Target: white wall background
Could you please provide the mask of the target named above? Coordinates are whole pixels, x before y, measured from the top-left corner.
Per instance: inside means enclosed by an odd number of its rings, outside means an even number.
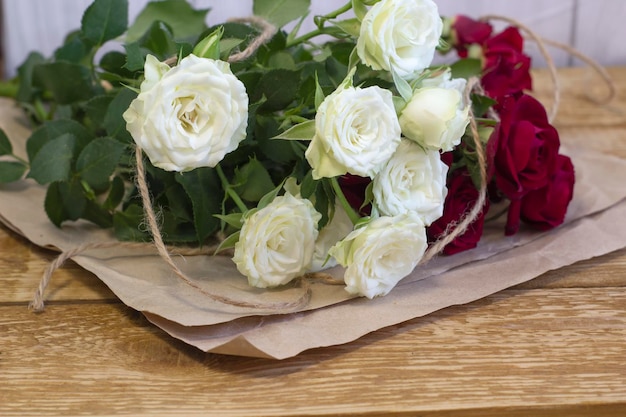
[[[442,15],[464,14],[475,17],[487,14],[498,14],[512,17],[531,27],[542,36],[571,45],[605,65],[626,65],[626,0],[436,0]],[[2,0],[4,9],[4,32],[1,39],[5,49],[5,75],[11,76],[30,50],[37,50],[48,56],[61,42],[67,32],[80,26],[82,12],[92,0]],[[197,7],[213,9],[208,16],[209,24],[219,23],[232,16],[247,16],[251,14],[253,0],[188,0]],[[343,5],[346,0],[312,0],[313,13],[322,14]],[[578,65],[577,61],[560,51],[553,51],[556,63],[560,66]],[[135,17],[148,0],[130,0],[130,18]],[[529,45],[528,51],[534,58],[534,65],[541,66],[543,62],[536,49]]]

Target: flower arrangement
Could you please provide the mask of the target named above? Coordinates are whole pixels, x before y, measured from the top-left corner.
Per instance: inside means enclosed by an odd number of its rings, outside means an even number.
[[[195,10],[184,1],[167,0],[150,3],[129,27],[126,0],[95,0],[83,15],[82,24],[48,60],[34,52],[20,68],[14,96],[37,127],[27,142],[28,161],[17,157],[4,133],[0,134],[0,182],[29,178],[47,186],[45,210],[54,225],[82,219],[113,229],[120,241],[154,241],[165,251],[164,243],[206,246],[217,241],[218,250],[228,254],[251,286],[270,289],[338,264],[345,266],[344,283],[349,293],[370,298],[385,295],[416,267],[438,253],[453,254],[477,246],[488,209],[508,215],[504,234],[515,234],[523,222],[542,231],[562,224],[573,192],[574,168],[569,158],[559,153],[559,137],[543,106],[526,92],[531,89],[530,59],[523,51],[523,39],[515,26],[495,34],[490,23],[462,16],[441,18],[434,0],[353,0],[331,13],[313,18],[317,27],[310,33],[299,34],[310,0],[295,0],[276,9],[272,0],[254,0],[254,18],[237,20],[206,28],[206,10]],[[457,51],[459,59],[452,65],[433,65],[433,56]],[[122,38],[123,49],[100,53],[101,46]],[[294,29],[286,31],[285,24],[296,21]],[[331,38],[315,43],[319,34]]]

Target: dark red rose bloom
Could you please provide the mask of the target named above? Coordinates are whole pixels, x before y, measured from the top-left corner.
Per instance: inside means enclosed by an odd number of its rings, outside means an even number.
[[[367,177],[362,177],[350,174],[347,174],[340,177],[338,181],[343,193],[350,205],[356,212],[366,216],[371,214],[371,205],[361,208],[365,200],[365,192],[367,187],[371,181],[371,179]]]
[[[546,186],[540,189],[529,192],[521,199],[521,219],[525,222],[540,230],[547,230],[555,227],[563,223],[568,206],[573,196],[573,191],[575,180],[575,174],[573,165],[569,157],[562,155],[558,155],[556,165],[556,170],[549,182]]]
[[[547,186],[555,173],[560,142],[558,132],[548,121],[545,110],[541,103],[529,95],[522,95],[518,99],[508,95],[498,108],[501,119],[492,137],[494,141],[495,151],[494,165],[496,188],[503,194],[511,200],[505,233],[509,235],[515,234],[519,228],[522,197],[531,192]]]
[[[465,169],[458,169],[448,178],[448,193],[444,205],[443,216],[431,224],[427,229],[429,241],[434,241],[444,233],[450,223],[455,223],[459,222],[464,214],[472,208],[478,198],[479,193],[472,181],[468,171]],[[459,236],[444,248],[443,254],[450,255],[474,248],[482,236],[485,213],[487,212],[489,203],[486,201],[484,209],[481,213],[462,235]]]
[[[509,27],[502,32],[484,41],[484,58],[482,84],[488,96],[499,101],[503,96],[518,94],[525,90],[532,90],[532,80],[530,74],[531,58],[523,52],[523,39],[517,28]]]
[[[463,15],[459,15],[454,18],[452,23],[453,45],[458,52],[459,56],[463,58],[467,56],[467,49],[470,45],[475,44],[482,45],[491,35],[493,31],[493,27],[489,23],[478,21]]]
[[[513,97],[507,97],[500,107],[500,120],[491,139],[494,140],[495,154],[493,163],[495,172],[497,188],[509,199],[519,199],[528,192],[546,186],[556,169],[556,161],[560,145],[560,140],[557,130],[549,123],[544,106],[532,96],[523,95],[517,99]]]

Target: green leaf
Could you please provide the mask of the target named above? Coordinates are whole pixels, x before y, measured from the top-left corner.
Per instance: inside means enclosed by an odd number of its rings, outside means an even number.
[[[312,174],[312,170],[309,170],[303,179],[301,183],[300,190],[302,198],[308,198],[312,196],[316,192],[319,182],[313,179]]]
[[[31,169],[27,177],[33,179],[41,184],[45,184],[57,181],[66,181],[69,179],[74,152],[76,144],[76,137],[70,133],[66,133],[46,143],[37,154],[31,163]]]
[[[101,187],[104,184],[108,183],[110,177],[117,166],[120,159],[127,147],[118,141],[109,137],[102,137],[94,140],[87,145],[79,155],[76,164],[76,170],[79,176],[91,186],[95,188]]]
[[[113,137],[126,142],[131,142],[132,138],[126,129],[126,123],[122,116],[123,114],[128,108],[133,99],[137,96],[137,93],[129,89],[125,88],[119,91],[108,107],[106,115],[105,114],[103,125],[109,136]]]
[[[83,214],[87,201],[82,192],[82,187],[79,182],[75,181],[70,182],[62,181],[49,184],[44,203],[44,207],[47,214],[52,223],[59,227],[64,220],[78,220]]]
[[[392,71],[392,75],[394,83],[398,92],[403,99],[407,102],[411,99],[413,95],[413,91],[410,85],[406,80],[401,77],[394,71]]]
[[[269,192],[262,197],[259,201],[257,205],[257,209],[259,209],[259,210],[264,208],[268,205],[276,198],[283,188],[283,185],[286,179],[286,177],[279,185]]]
[[[17,102],[30,102],[38,89],[33,84],[33,71],[35,67],[45,62],[45,58],[39,52],[32,52],[18,69],[18,77],[20,82],[18,92],[16,98]]]
[[[142,38],[140,42],[141,46],[162,59],[165,59],[177,52],[177,47],[173,37],[173,33],[169,27],[164,22],[158,21],[153,23],[153,24]]]
[[[56,182],[49,185],[46,194],[44,202],[44,208],[47,215],[51,222],[58,227],[60,227],[62,222],[67,219],[66,213],[65,213],[63,201],[63,197],[60,190],[59,183]]]
[[[125,187],[124,182],[122,178],[116,175],[113,179],[106,199],[103,204],[103,208],[108,210],[112,210],[116,209],[123,199],[125,192]]]
[[[13,151],[12,145],[7,136],[5,132],[0,127],[0,156],[3,155],[10,155],[14,152]]]
[[[324,100],[325,99],[325,95],[319,81],[318,73],[316,71],[315,76],[315,109],[317,110]]]
[[[142,10],[128,30],[126,37],[126,42],[131,43],[139,40],[146,32],[155,21],[160,21],[168,25],[171,29],[176,40],[183,40],[194,37],[203,32],[206,28],[205,20],[208,9],[200,10],[194,10],[186,1],[178,0],[163,0],[165,1],[151,2]]]
[[[81,217],[87,220],[92,222],[98,226],[104,228],[108,228],[113,226],[113,217],[111,213],[93,201],[87,201],[82,214]]]
[[[221,212],[220,198],[222,193],[219,179],[215,171],[209,168],[199,168],[192,171],[184,173],[180,173],[176,175],[176,181],[182,185],[190,199],[192,203],[196,235],[199,243],[203,243],[207,238],[219,228],[221,222],[213,215]]]
[[[48,121],[35,131],[27,141],[26,148],[29,160],[33,160],[43,146],[50,141],[64,134],[69,133],[75,136],[76,140],[76,150],[79,151],[93,138],[92,134],[82,125],[74,120],[62,119],[63,120]]]
[[[240,233],[241,232],[237,231],[229,236],[221,242],[215,252],[216,254],[224,250],[234,248],[236,243],[239,241]]]
[[[128,24],[128,4],[127,0],[95,0],[86,10],[82,17],[81,26],[81,30],[84,38],[96,45],[102,45],[107,41],[121,35],[126,31]]]
[[[216,217],[225,223],[233,227],[238,230],[242,228],[243,222],[243,213],[230,213],[232,214],[224,215],[216,214],[215,217]]]
[[[338,21],[332,21],[332,24],[338,27],[342,30],[349,35],[353,37],[358,38],[360,34],[361,22],[358,18],[349,19]]]
[[[283,109],[289,105],[297,96],[299,90],[301,75],[299,71],[294,71],[283,69],[277,69],[269,71],[262,76],[257,85],[251,98],[252,103],[265,97],[267,101],[260,107],[265,111],[271,111]]]
[[[95,97],[91,99],[85,104],[84,109],[88,122],[84,123],[90,125],[93,131],[95,131],[102,128],[104,124],[104,120],[109,106],[113,99],[113,97],[109,95],[101,95]]]
[[[127,43],[123,46],[126,52],[126,63],[124,64],[124,68],[130,71],[136,71],[140,70],[144,68],[145,59],[149,51],[142,48],[138,40],[137,42]]]
[[[480,59],[470,58],[465,58],[467,59],[462,59],[454,63],[450,66],[451,74],[451,78],[463,78],[468,79],[474,76],[480,76],[482,73],[482,63]]]
[[[113,225],[116,238],[122,241],[148,241],[151,239],[150,234],[140,227],[144,220],[144,212],[142,207],[136,204],[131,204],[123,212],[116,212],[113,216]]]
[[[58,104],[70,104],[75,102],[89,99],[93,93],[90,74],[87,68],[81,65],[74,63],[60,61],[50,63],[37,65],[33,70],[33,84],[38,87],[51,93]]]
[[[0,161],[0,183],[7,183],[16,181],[21,179],[26,171],[27,167],[23,163],[11,161]]]
[[[492,99],[489,97],[482,95],[474,94],[471,96],[472,104],[472,108],[473,114],[479,117],[486,114],[489,109],[497,103],[497,101]]]
[[[359,21],[361,21],[364,19],[367,12],[367,8],[365,4],[364,4],[362,0],[351,0],[352,2],[352,8]]]
[[[312,140],[316,133],[315,120],[311,120],[304,122],[300,123],[294,126],[282,133],[272,138],[274,139],[291,140],[303,140],[308,141]]]
[[[267,169],[256,159],[251,159],[248,163],[235,170],[235,174],[233,188],[242,199],[252,202],[259,201],[264,195],[274,189],[274,184]]]
[[[62,46],[55,50],[54,55],[56,61],[66,61],[76,63],[80,63],[81,60],[86,57],[91,48],[80,38],[78,30],[70,34]]]
[[[298,19],[310,9],[311,0],[254,0],[253,7],[253,14],[264,18],[279,28],[292,21]]]

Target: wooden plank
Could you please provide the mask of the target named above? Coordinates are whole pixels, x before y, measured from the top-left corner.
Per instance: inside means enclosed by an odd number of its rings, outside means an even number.
[[[588,129],[605,128],[612,127],[622,129],[626,126],[626,69],[622,67],[608,67],[607,72],[616,87],[616,97],[609,103],[597,103],[607,98],[609,90],[606,84],[600,76],[589,67],[584,68],[562,68],[558,71],[561,95],[561,102],[555,124],[559,129],[570,128],[574,130],[582,128]],[[534,94],[548,109],[552,107],[554,86],[548,71],[544,69],[532,71]],[[619,148],[621,144],[612,140],[610,141]],[[622,133],[617,131],[615,137],[618,137]]]
[[[0,414],[74,415],[89,412],[101,414],[261,415],[323,415],[327,414],[448,416],[453,415],[523,415],[531,409],[534,416],[581,415],[581,410],[593,411],[596,404],[605,416],[626,412],[626,288],[576,289],[505,291],[465,306],[452,307],[420,319],[381,330],[347,345],[314,350],[284,361],[233,357],[201,353],[164,335],[135,312],[120,305],[83,305],[57,306],[38,316],[17,306],[0,307],[0,367]]]
[[[56,257],[57,253],[49,250],[42,249],[36,246],[0,225],[0,305],[10,303],[26,306],[32,298],[44,271],[52,260]],[[46,294],[46,299],[53,303],[60,300],[73,302],[86,300],[117,301],[117,297],[94,275],[88,272],[71,261],[68,262],[54,274]]]

